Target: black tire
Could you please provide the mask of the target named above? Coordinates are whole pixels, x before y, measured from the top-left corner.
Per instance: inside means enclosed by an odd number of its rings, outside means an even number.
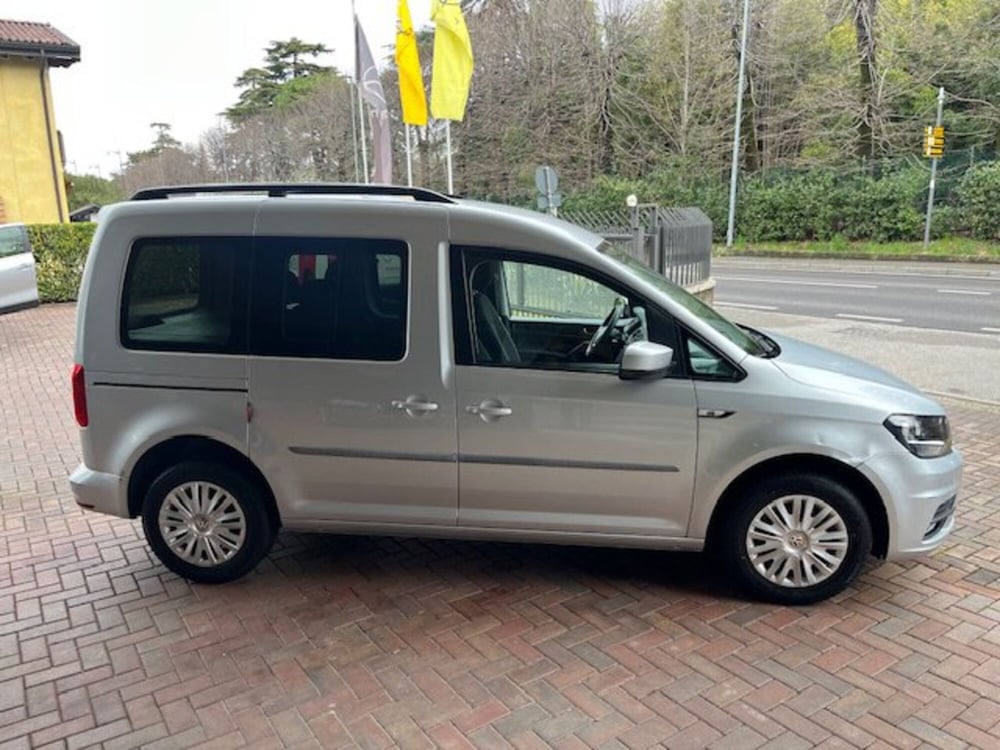
[[[183,462],[164,471],[149,487],[142,508],[142,519],[145,535],[155,554],[168,569],[189,580],[200,583],[222,583],[237,579],[251,571],[268,552],[275,538],[276,530],[267,511],[265,495],[257,485],[226,465],[201,462]],[[209,513],[184,514],[191,508],[206,508]],[[163,535],[172,536],[171,529],[176,532],[174,548]]]
[[[735,573],[743,587],[756,598],[787,605],[803,605],[817,602],[843,591],[858,575],[872,548],[871,523],[862,505],[852,492],[836,481],[821,476],[787,475],[766,479],[753,486],[731,506],[728,513],[717,523],[713,548],[729,574]],[[817,521],[820,528],[812,533],[793,533],[795,524],[791,524],[781,543],[768,539],[781,510],[794,513],[796,508]],[[822,504],[808,504],[807,498],[813,498]],[[755,532],[752,542],[749,536],[753,523]],[[817,582],[810,582],[808,572],[812,573]],[[796,497],[803,498],[798,506],[794,505]],[[841,538],[847,545],[841,552]]]

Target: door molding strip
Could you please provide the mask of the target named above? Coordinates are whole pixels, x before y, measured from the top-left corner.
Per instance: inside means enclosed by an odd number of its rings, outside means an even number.
[[[301,455],[348,458],[419,461],[427,462],[456,463],[458,459],[455,454],[429,454],[363,450],[292,446],[288,450],[295,454]]]
[[[458,459],[461,463],[554,468],[568,468],[602,470],[655,472],[666,473],[679,473],[679,468],[672,465],[666,465],[626,463],[591,461],[567,459],[549,459],[461,454]]]

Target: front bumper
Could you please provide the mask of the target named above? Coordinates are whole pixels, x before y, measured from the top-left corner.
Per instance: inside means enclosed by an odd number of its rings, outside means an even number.
[[[81,463],[70,477],[70,485],[77,504],[86,509],[125,518],[130,517],[128,510],[127,495],[123,478],[116,475],[91,470]]]
[[[955,506],[960,486],[963,463],[962,454],[954,449],[948,456],[930,459],[918,458],[904,450],[879,454],[859,466],[877,486],[884,501],[889,530],[888,545],[886,559],[898,559],[928,553],[940,545],[954,527]]]

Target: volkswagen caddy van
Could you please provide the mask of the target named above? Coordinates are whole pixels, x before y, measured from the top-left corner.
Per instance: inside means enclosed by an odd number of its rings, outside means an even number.
[[[871,554],[884,560],[926,554],[942,543],[952,528],[962,465],[942,406],[888,373],[836,353],[733,323],[674,284],[577,226],[527,211],[396,186],[246,185],[151,189],[104,210],[86,262],[79,302],[72,386],[83,460],[70,479],[77,503],[86,509],[141,520],[149,544],[166,567],[195,582],[226,582],[248,573],[266,555],[279,529],[706,551],[754,596],[794,604],[817,601],[845,589]]]

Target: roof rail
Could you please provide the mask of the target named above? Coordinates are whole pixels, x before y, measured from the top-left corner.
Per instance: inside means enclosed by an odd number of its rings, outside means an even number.
[[[290,195],[306,195],[315,194],[395,196],[410,197],[417,201],[436,203],[455,203],[451,198],[441,193],[422,188],[383,184],[321,183],[255,183],[227,184],[216,184],[188,185],[141,189],[131,196],[130,200],[137,201],[166,199],[172,196],[207,194],[262,193],[270,197],[284,197]]]

